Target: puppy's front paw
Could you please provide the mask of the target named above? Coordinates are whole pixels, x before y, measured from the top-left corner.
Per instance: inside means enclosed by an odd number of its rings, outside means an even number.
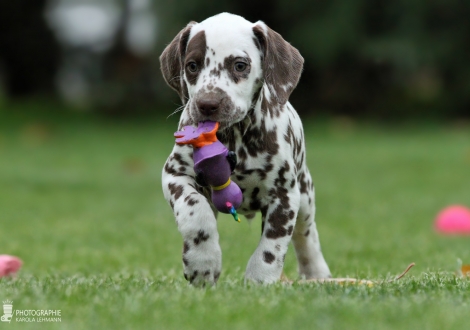
[[[222,256],[220,247],[217,241],[209,239],[203,240],[203,234],[200,238],[190,241],[185,241],[183,251],[183,256],[184,276],[192,285],[197,286],[213,285],[217,282],[221,272]]]

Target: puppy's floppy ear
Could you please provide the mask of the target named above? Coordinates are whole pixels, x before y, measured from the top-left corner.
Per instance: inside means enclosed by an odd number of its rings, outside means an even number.
[[[253,33],[262,53],[262,62],[264,79],[270,89],[271,94],[274,95],[278,102],[283,105],[287,102],[290,95],[298,83],[303,67],[304,60],[299,51],[282,38],[282,36],[271,29],[263,21],[258,21],[253,28]]]
[[[183,104],[185,104],[188,97],[187,89],[184,83],[183,75],[184,63],[184,59],[186,48],[188,42],[191,29],[197,22],[190,22],[185,28],[180,31],[169,45],[164,50],[160,57],[161,70],[164,78],[167,84],[176,91],[182,100]]]

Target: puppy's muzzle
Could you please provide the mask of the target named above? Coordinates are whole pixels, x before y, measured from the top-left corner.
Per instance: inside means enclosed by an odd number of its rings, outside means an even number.
[[[218,95],[212,95],[210,94],[203,97],[202,97],[198,100],[196,102],[197,107],[201,114],[208,117],[217,113],[220,107],[223,100],[223,98],[216,96]]]

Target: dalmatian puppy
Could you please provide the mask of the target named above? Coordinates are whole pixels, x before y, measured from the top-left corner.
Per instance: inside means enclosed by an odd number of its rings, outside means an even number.
[[[237,162],[231,178],[243,191],[243,201],[237,212],[250,219],[260,210],[262,217],[262,233],[259,244],[248,262],[244,279],[259,283],[273,283],[280,279],[288,246],[292,239],[297,258],[300,278],[331,278],[329,269],[321,252],[318,234],[314,220],[314,187],[306,162],[303,128],[299,116],[288,101],[289,96],[298,83],[303,65],[303,59],[297,50],[261,21],[252,23],[239,16],[223,13],[199,23],[191,22],[182,30],[166,48],[160,57],[162,73],[166,81],[179,95],[184,105],[179,124],[179,129],[187,125],[197,126],[198,122],[209,120],[220,122],[217,138],[230,150],[236,152]],[[216,219],[217,213],[210,201],[210,189],[199,184],[193,169],[192,147],[176,144],[162,171],[162,182],[164,195],[174,212],[178,228],[183,237],[183,265],[185,278],[194,285],[215,284],[221,274],[222,258]]]

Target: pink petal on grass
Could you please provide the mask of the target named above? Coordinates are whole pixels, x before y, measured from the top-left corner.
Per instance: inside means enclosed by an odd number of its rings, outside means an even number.
[[[8,276],[13,275],[20,269],[22,265],[22,261],[18,258],[13,256],[7,255],[0,255],[0,277]]]

